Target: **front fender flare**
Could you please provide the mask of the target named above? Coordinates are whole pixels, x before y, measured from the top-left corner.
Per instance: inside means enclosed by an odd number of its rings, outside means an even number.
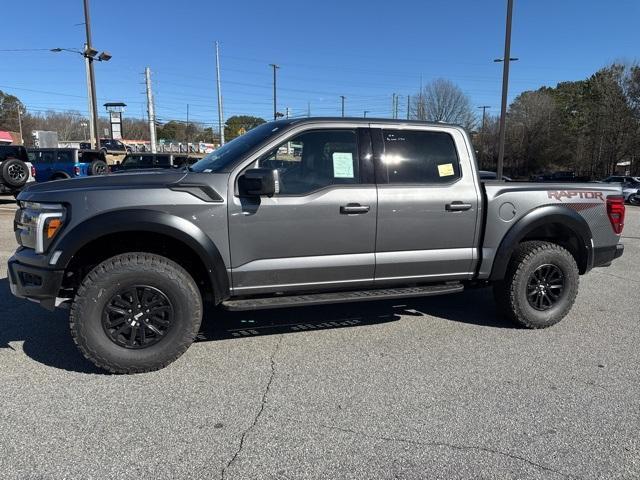
[[[192,249],[198,256],[207,270],[213,289],[214,299],[216,304],[227,298],[230,291],[229,281],[222,255],[211,239],[195,224],[181,217],[158,211],[141,209],[128,209],[108,212],[94,216],[84,221],[63,235],[52,249],[63,251],[57,263],[57,267],[66,269],[74,255],[85,245],[106,235],[131,231],[139,231],[163,234],[183,243]]]

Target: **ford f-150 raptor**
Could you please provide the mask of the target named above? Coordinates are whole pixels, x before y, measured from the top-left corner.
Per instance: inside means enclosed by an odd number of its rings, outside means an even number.
[[[19,206],[15,219],[15,233],[19,246],[8,265],[12,293],[40,303],[43,307],[70,306],[70,331],[81,352],[96,365],[111,372],[130,373],[159,369],[181,356],[199,332],[205,301],[232,311],[448,294],[477,286],[492,286],[500,312],[526,328],[544,328],[559,322],[571,308],[578,290],[579,276],[594,267],[608,265],[624,251],[620,241],[625,211],[620,185],[481,182],[468,134],[457,126],[407,121],[336,118],[309,118],[265,123],[223,146],[184,171],[141,172],[60,181],[29,187],[18,196]]]

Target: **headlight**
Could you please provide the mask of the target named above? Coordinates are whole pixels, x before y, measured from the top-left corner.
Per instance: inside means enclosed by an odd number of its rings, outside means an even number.
[[[35,249],[36,253],[44,253],[48,248],[63,227],[66,219],[66,210],[64,206],[59,204],[52,204],[28,202],[20,202],[20,207],[16,213],[14,224],[14,229],[17,241],[22,246]]]

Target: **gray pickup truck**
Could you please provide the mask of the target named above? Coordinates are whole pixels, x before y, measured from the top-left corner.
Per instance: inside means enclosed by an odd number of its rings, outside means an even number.
[[[47,307],[70,306],[70,331],[81,352],[96,365],[111,372],[132,373],[162,368],[183,354],[199,332],[205,302],[233,311],[449,294],[473,287],[492,286],[500,312],[520,325],[532,328],[547,327],[561,320],[571,308],[578,290],[579,276],[594,267],[608,265],[624,251],[619,241],[625,219],[620,186],[601,184],[542,184],[480,181],[469,136],[458,126],[405,121],[335,118],[313,118],[265,123],[221,147],[185,171],[142,172],[67,180],[29,187],[21,193],[14,226],[19,247],[8,263],[12,293]]]

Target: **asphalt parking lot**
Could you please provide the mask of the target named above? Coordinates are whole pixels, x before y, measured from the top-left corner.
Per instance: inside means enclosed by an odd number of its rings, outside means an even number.
[[[69,336],[66,311],[50,312],[10,296],[5,261],[15,247],[12,228],[14,205],[0,197],[0,470],[3,479],[120,478],[330,479],[515,478],[640,478],[640,208],[628,207],[624,235],[625,255],[611,266],[582,277],[579,296],[570,315],[555,327],[538,332],[516,328],[496,317],[490,291],[480,290],[429,299],[229,314],[215,311],[208,313],[200,338],[181,359],[162,371],[128,377],[101,374],[80,356]]]

